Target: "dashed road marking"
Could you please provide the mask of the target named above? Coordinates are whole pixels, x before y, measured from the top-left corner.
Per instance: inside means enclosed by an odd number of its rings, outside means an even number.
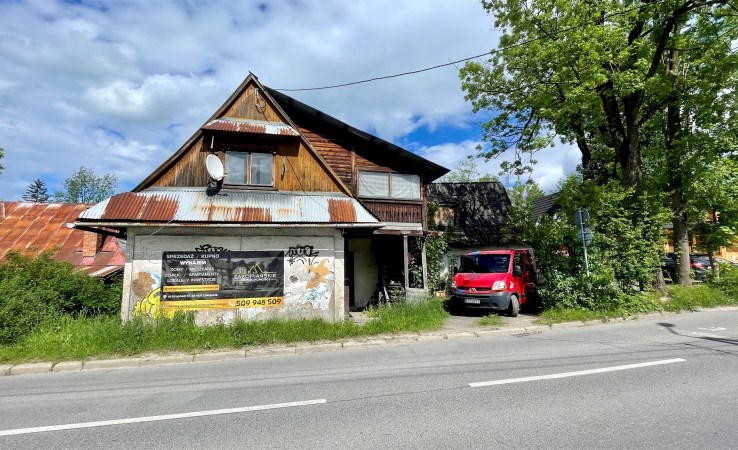
[[[171,420],[199,417],[230,414],[284,408],[306,406],[326,403],[326,399],[311,400],[273,404],[227,409],[210,410],[175,414],[131,418],[71,424],[29,428],[6,430],[0,431],[0,436],[6,436],[27,434],[67,430],[107,426]]]
[[[482,382],[469,383],[469,387],[479,387],[508,384],[534,381],[554,379],[587,375],[640,368],[652,366],[668,364],[680,362],[684,362],[686,360],[679,358],[655,361],[616,366],[578,371],[536,376],[517,378],[499,380]]]

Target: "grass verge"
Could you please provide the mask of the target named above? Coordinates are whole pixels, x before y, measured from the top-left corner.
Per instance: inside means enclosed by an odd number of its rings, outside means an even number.
[[[605,322],[611,319],[622,318],[640,313],[658,312],[662,311],[671,312],[694,311],[700,308],[711,308],[721,306],[738,306],[738,299],[716,287],[704,284],[690,287],[686,287],[677,285],[668,287],[669,295],[669,301],[662,302],[657,293],[648,293],[641,295],[633,296],[618,309],[597,311],[569,308],[552,308],[544,310],[536,321],[536,323],[549,326],[556,323],[598,320]]]
[[[83,360],[93,358],[127,356],[150,352],[164,353],[171,352],[194,352],[212,349],[240,348],[246,346],[326,340],[337,340],[388,333],[424,331],[441,328],[448,315],[441,300],[431,299],[415,303],[403,303],[389,307],[382,307],[367,311],[372,320],[363,325],[358,325],[350,321],[331,323],[317,319],[250,321],[242,321],[229,325],[220,325],[201,327],[194,325],[190,315],[154,321],[135,320],[122,324],[117,317],[77,318],[66,316],[54,321],[47,321],[16,345],[0,347],[0,362]]]

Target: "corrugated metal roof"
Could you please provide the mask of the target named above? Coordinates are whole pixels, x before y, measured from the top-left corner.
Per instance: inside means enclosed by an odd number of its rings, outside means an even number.
[[[201,128],[207,130],[238,132],[254,134],[259,134],[285,136],[299,136],[299,132],[286,123],[254,120],[226,117],[212,120]]]
[[[125,255],[117,239],[109,236],[104,237],[100,250],[92,257],[83,258],[83,245],[85,232],[68,227],[66,223],[73,223],[79,215],[92,205],[86,204],[47,203],[21,202],[0,202],[0,259],[5,257],[9,251],[31,251],[35,253],[55,249],[55,259],[69,262],[88,273],[98,271],[103,267],[111,267],[99,276],[102,276],[122,268],[125,261]]]
[[[341,194],[252,191],[223,189],[216,195],[208,196],[203,188],[153,188],[137,193],[129,192],[116,195],[90,208],[79,216],[78,221],[114,222],[118,221],[131,222],[187,222],[210,223],[337,224],[343,223],[378,224],[379,220],[374,216],[355,199]]]

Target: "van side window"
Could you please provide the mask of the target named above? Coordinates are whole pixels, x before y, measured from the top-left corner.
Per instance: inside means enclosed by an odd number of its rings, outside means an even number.
[[[516,266],[521,266],[521,255],[520,253],[516,253],[514,257],[514,261],[513,265]]]

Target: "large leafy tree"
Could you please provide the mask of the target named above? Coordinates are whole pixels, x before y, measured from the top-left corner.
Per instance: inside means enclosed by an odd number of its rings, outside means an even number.
[[[54,196],[57,201],[72,203],[94,203],[99,202],[110,196],[114,193],[117,186],[117,177],[111,174],[107,174],[100,176],[96,175],[92,169],[83,166],[69,178],[64,181],[64,191],[57,191]]]
[[[699,236],[702,246],[708,253],[713,267],[717,267],[714,263],[713,256],[721,247],[732,245],[738,233],[738,164],[731,159],[723,158],[710,166],[700,173],[698,178],[687,188],[687,197],[696,217],[701,214],[705,220],[698,220],[695,226],[695,230]]]
[[[44,203],[45,202],[49,202],[50,198],[47,188],[44,182],[40,179],[36,179],[27,189],[25,194],[22,196],[23,200],[28,201]]]
[[[487,63],[468,63],[461,72],[462,86],[475,111],[491,111],[491,119],[483,124],[484,136],[490,145],[482,150],[482,157],[493,157],[513,148],[518,158],[507,166],[518,173],[528,170],[525,156],[552,144],[555,135],[566,141],[576,143],[582,155],[582,171],[585,177],[603,183],[613,179],[640,190],[653,187],[670,191],[673,221],[682,247],[686,246],[687,220],[683,190],[695,160],[693,153],[723,151],[730,147],[712,145],[700,148],[696,141],[727,140],[714,136],[736,130],[730,124],[735,118],[736,69],[738,58],[730,47],[738,36],[736,8],[727,0],[610,0],[594,2],[583,0],[486,0],[482,3],[503,33],[499,46]],[[664,183],[659,184],[647,178],[658,174]],[[701,118],[706,125],[696,125]],[[659,167],[661,172],[648,170]]]

